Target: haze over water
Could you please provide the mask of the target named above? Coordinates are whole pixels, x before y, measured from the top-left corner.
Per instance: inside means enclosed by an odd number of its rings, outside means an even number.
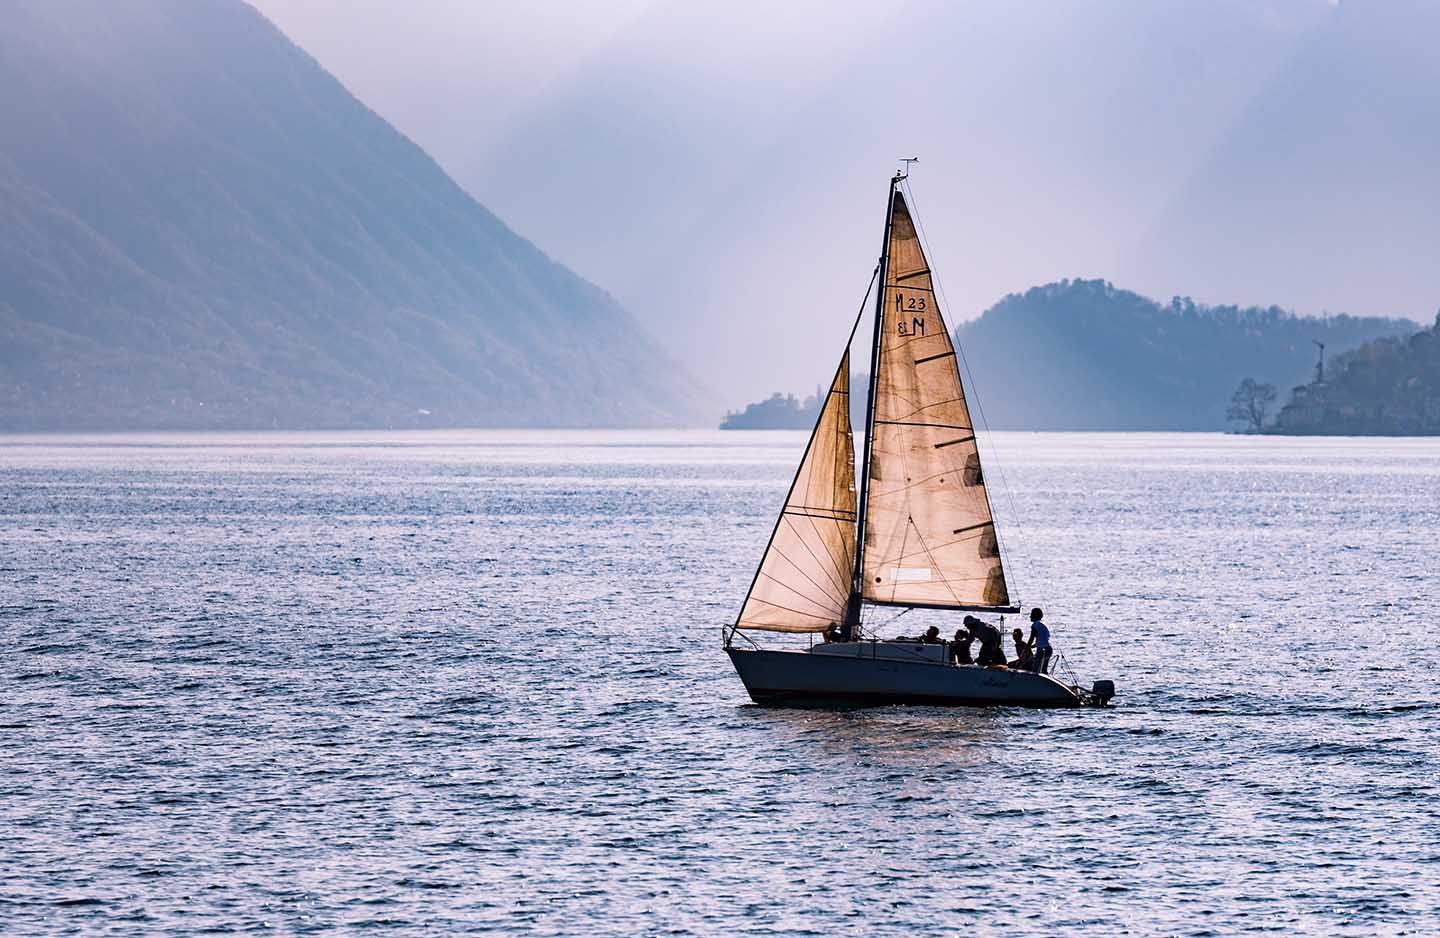
[[[740,604],[805,440],[801,433],[413,433],[0,438],[0,746],[0,916],[8,933],[192,934],[207,929],[264,932],[829,935],[844,930],[900,935],[990,928],[1008,934],[1432,933],[1440,928],[1440,775],[1433,568],[1440,545],[1440,439],[1286,439],[1193,435],[995,434],[986,467],[999,479],[996,508],[1023,602],[1045,605],[1058,648],[1084,681],[1113,677],[1120,693],[1111,711],[1044,712],[919,708],[794,712],[753,707],[717,645]],[[890,625],[887,634],[954,622],[918,612]]]

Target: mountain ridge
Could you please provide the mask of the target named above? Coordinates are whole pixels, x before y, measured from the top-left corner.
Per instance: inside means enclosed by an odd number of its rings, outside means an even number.
[[[464,192],[428,154],[369,109],[254,9],[236,0],[135,0],[120,16],[97,0],[16,0],[0,42],[0,81],[18,91],[0,97],[0,116],[10,128],[0,147],[0,429],[692,425],[706,412],[703,391],[611,296],[552,260]]]

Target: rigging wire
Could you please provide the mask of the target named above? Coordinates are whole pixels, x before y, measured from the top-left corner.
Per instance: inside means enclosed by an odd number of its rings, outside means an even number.
[[[881,266],[877,261],[865,294],[845,347],[849,349],[852,344],[860,323],[863,318],[866,308],[869,304],[869,298],[875,287],[875,283]]]
[[[994,456],[993,463],[1011,510],[1017,545],[1026,568],[1026,581],[1034,569],[1024,530],[1012,489],[1004,475],[1003,462],[994,441],[994,434],[988,423],[973,372],[965,356],[963,345],[952,337],[952,342],[968,376],[970,392],[966,395],[967,399],[973,399],[986,435],[986,447]],[[922,242],[927,258],[934,258],[913,192],[907,178],[902,184],[907,197],[914,209],[911,213]],[[931,260],[931,276],[942,304],[942,310],[950,308],[937,269]],[[1005,563],[1015,569],[1018,565],[1010,565],[1010,554],[1005,538],[1000,535],[999,526],[995,526],[997,545]],[[1021,577],[1017,575],[1015,579],[1018,594]],[[977,449],[981,443],[977,434]]]
[[[862,606],[860,619],[856,627],[856,641],[867,639],[873,640],[879,640],[879,630],[888,627],[900,618],[913,611],[917,607],[906,607],[901,611],[883,622],[873,623],[873,612],[879,607],[871,606]]]

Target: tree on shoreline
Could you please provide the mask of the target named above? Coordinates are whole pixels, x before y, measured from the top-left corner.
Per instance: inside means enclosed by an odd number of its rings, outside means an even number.
[[[1231,403],[1227,413],[1227,419],[1231,421],[1241,421],[1246,423],[1248,432],[1258,433],[1262,430],[1271,404],[1276,400],[1277,394],[1275,386],[1267,383],[1258,383],[1248,376],[1241,383],[1232,396]]]

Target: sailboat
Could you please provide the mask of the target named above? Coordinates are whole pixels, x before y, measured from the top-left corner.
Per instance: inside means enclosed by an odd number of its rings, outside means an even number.
[[[892,607],[997,615],[1020,612],[1009,588],[976,435],[954,347],[937,301],[933,278],[901,183],[908,175],[898,171],[890,181],[881,256],[870,286],[877,284],[862,471],[857,494],[853,429],[850,418],[850,345],[861,320],[857,318],[783,507],[737,618],[724,629],[724,647],[751,698],[758,703],[803,705],[909,703],[1067,707],[1107,704],[1114,691],[1113,682],[1097,681],[1088,690],[1041,671],[956,663],[947,643],[881,639],[866,632],[865,617],[874,610]],[[768,648],[755,641],[758,633],[811,633],[809,647]]]

